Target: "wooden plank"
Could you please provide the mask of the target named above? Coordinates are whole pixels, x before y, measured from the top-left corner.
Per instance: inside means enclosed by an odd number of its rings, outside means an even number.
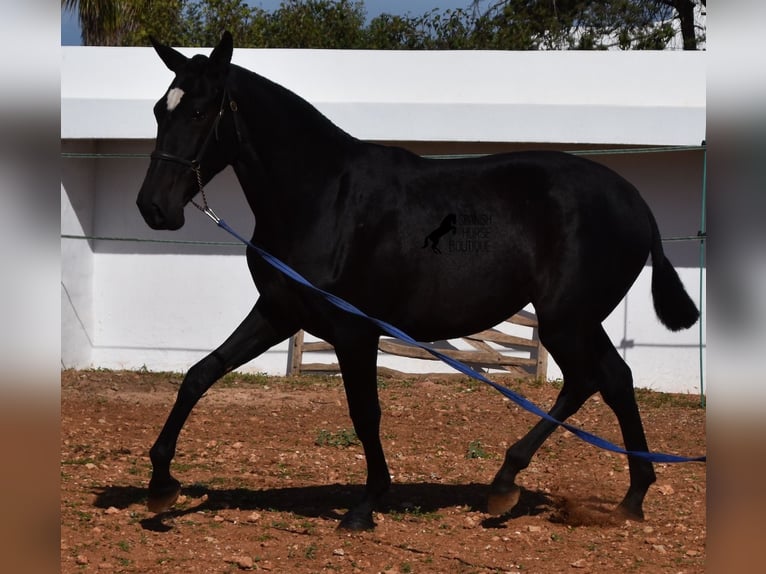
[[[479,339],[464,338],[463,340],[468,344],[474,348],[481,352],[492,353],[497,353],[498,351],[494,349],[483,340]]]
[[[339,372],[340,370],[338,363],[303,363],[301,366],[301,373],[312,372]]]
[[[303,356],[304,331],[300,330],[291,338],[289,347],[288,348],[288,356],[287,375],[289,376],[301,374],[301,367]]]
[[[496,352],[491,353],[476,351],[446,350],[439,349],[437,350],[443,354],[463,362],[475,364],[501,366],[505,365],[528,366],[537,366],[537,360],[518,357],[505,356]],[[388,353],[411,358],[434,360],[436,358],[426,351],[420,348],[386,339],[381,339],[379,346],[380,350]]]
[[[464,337],[467,341],[474,340],[479,340],[520,347],[533,348],[538,347],[538,342],[534,340],[524,338],[508,334],[493,329],[482,331],[482,332]]]
[[[538,322],[536,317],[530,317],[525,315],[517,314],[514,315],[506,321],[515,324],[531,327],[538,327]]]
[[[541,343],[538,347],[536,361],[537,359],[537,365],[535,373],[537,379],[543,381],[547,380],[548,353],[544,346]]]
[[[303,352],[313,352],[334,351],[334,348],[331,344],[324,341],[318,341],[314,342],[303,342]]]

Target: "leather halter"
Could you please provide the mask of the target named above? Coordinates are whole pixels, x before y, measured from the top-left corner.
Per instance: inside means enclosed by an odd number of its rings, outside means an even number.
[[[227,99],[229,103],[228,107],[232,111],[235,129],[237,136],[238,142],[241,142],[241,134],[237,115],[238,107],[236,102],[230,98],[228,88],[224,88],[220,107],[212,126],[195,158],[190,160],[180,156],[161,150],[155,150],[150,154],[151,160],[169,161],[180,164],[190,168],[196,175],[198,187],[203,199],[203,206],[198,205],[192,198],[191,203],[197,208],[206,213],[209,211],[202,181],[201,166],[202,159],[208,147],[214,138],[218,142],[218,128],[226,108]]]
[[[195,158],[191,160],[160,150],[154,150],[151,154],[151,159],[170,161],[184,165],[196,171],[200,168],[202,157],[210,144],[214,136],[218,141],[218,127],[225,111],[227,99],[229,102],[229,107],[233,113],[239,110],[236,102],[230,98],[228,88],[225,88],[223,94],[220,107],[214,122],[208,134]],[[238,140],[242,140],[237,119],[235,114],[234,120]]]

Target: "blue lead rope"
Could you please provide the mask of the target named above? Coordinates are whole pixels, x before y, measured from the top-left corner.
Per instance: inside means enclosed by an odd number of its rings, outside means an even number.
[[[628,451],[602,438],[567,423],[557,420],[521,395],[492,381],[465,364],[415,340],[407,334],[389,323],[369,316],[350,303],[339,297],[315,286],[286,264],[241,236],[225,222],[208,209],[202,211],[220,227],[252,249],[271,265],[296,282],[320,294],[333,305],[347,312],[372,322],[384,332],[400,340],[422,349],[464,374],[489,385],[522,408],[540,417],[566,429],[584,441],[605,450],[647,460],[651,462],[662,463],[706,462],[706,456],[686,457],[668,454],[639,451]]]

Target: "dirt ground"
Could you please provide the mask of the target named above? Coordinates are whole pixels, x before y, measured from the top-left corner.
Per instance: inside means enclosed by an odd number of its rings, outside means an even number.
[[[394,483],[385,507],[375,514],[376,530],[355,535],[335,530],[340,516],[360,495],[365,476],[363,453],[353,434],[340,381],[332,377],[287,379],[229,374],[200,401],[181,434],[173,471],[184,487],[174,511],[155,517],[145,506],[150,467],[148,452],[168,413],[181,380],[180,374],[97,371],[62,372],[61,411],[61,572],[174,572],[225,573],[251,570],[299,574],[319,572],[378,573],[592,572],[703,573],[706,555],[706,465],[697,463],[655,465],[658,478],[645,499],[645,522],[618,520],[609,512],[620,501],[628,485],[627,459],[589,446],[560,428],[551,436],[518,480],[523,489],[518,507],[501,520],[485,514],[486,487],[501,464],[504,450],[536,421],[489,387],[458,377],[381,378],[382,437]],[[704,454],[706,417],[698,397],[639,391],[639,402],[651,449],[685,455]],[[593,397],[570,422],[622,445],[614,416],[598,397]],[[500,380],[542,406],[550,407],[558,390],[557,384]]]

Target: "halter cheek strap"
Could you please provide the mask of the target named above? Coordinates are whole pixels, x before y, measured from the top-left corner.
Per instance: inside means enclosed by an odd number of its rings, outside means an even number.
[[[229,108],[232,112],[235,130],[238,142],[242,141],[239,118],[237,113],[238,109],[237,103],[231,99],[227,88],[225,88],[223,93],[220,107],[212,126],[195,158],[191,160],[160,150],[154,150],[150,156],[152,160],[168,161],[180,164],[190,168],[195,173],[200,194],[202,195],[203,204],[199,206],[192,198],[191,203],[210,217],[215,221],[218,219],[208,206],[202,182],[201,161],[208,147],[214,138],[218,142],[218,128],[226,108],[227,99],[229,103]]]

